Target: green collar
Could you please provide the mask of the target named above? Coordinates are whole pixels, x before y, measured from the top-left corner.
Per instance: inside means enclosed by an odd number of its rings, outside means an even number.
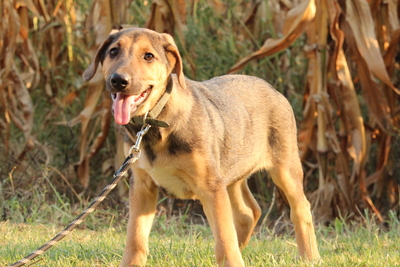
[[[162,121],[156,119],[163,109],[168,101],[172,92],[173,84],[172,78],[171,78],[167,85],[166,91],[165,91],[163,95],[153,109],[143,116],[134,116],[129,123],[141,125],[148,124],[152,126],[167,128],[171,125],[168,122]]]

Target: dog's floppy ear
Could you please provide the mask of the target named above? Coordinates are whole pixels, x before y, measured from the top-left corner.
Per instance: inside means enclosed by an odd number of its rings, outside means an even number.
[[[83,74],[82,77],[85,82],[91,80],[94,76],[97,70],[99,63],[101,63],[104,61],[105,53],[108,47],[111,43],[113,39],[113,34],[119,31],[117,30],[112,30],[107,38],[99,47],[94,57],[94,59],[90,64]]]
[[[181,86],[181,87],[186,88],[185,77],[184,77],[182,60],[178,49],[171,35],[167,34],[163,33],[165,34],[161,34],[165,42],[164,47],[168,61],[169,61],[170,67],[169,71],[171,74],[173,70],[175,67],[175,72],[177,75],[178,81]]]

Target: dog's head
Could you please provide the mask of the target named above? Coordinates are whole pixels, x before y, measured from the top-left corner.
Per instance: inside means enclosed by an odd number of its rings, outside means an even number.
[[[180,85],[185,89],[185,81],[182,66],[182,61],[177,47],[172,37],[168,34],[162,34],[146,29],[133,28],[116,31],[112,31],[106,40],[100,45],[92,62],[83,74],[83,80],[87,81],[93,78],[100,63],[102,64],[102,71],[106,82],[106,86],[110,93],[113,101],[113,109],[114,117],[117,123],[123,125],[127,124],[134,115],[138,116],[143,115],[153,108],[165,90],[171,74],[175,70]]]

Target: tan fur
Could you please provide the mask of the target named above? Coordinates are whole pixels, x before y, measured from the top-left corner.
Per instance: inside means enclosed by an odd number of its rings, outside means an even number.
[[[299,253],[305,260],[319,259],[310,206],[303,192],[303,172],[298,153],[295,121],[291,107],[287,100],[269,84],[258,78],[240,75],[226,75],[203,82],[195,82],[184,77],[181,59],[177,48],[171,36],[144,29],[127,29],[111,34],[100,47],[92,63],[85,72],[83,76],[85,80],[91,79],[95,73],[99,64],[103,65],[103,72],[109,91],[116,92],[109,82],[109,77],[114,73],[125,74],[130,77],[130,84],[122,90],[124,94],[133,95],[139,94],[148,88],[152,88],[150,95],[132,115],[140,116],[153,108],[164,92],[171,79],[173,83],[171,97],[158,118],[171,124],[170,128],[160,128],[152,127],[143,140],[141,157],[132,167],[134,177],[130,190],[130,215],[128,225],[126,246],[121,266],[141,266],[145,264],[148,251],[148,238],[153,218],[155,213],[159,187],[163,187],[171,194],[179,198],[200,199],[214,235],[216,260],[220,266],[244,266],[240,250],[246,246],[261,214],[261,210],[252,195],[247,185],[247,178],[256,171],[266,168],[273,180],[285,192],[291,208],[291,218],[294,224]],[[126,152],[134,142],[136,133],[141,127],[129,124],[124,126]],[[117,47],[119,51],[118,57],[112,58],[108,54],[112,47]],[[145,53],[153,53],[155,60],[147,62],[143,59]],[[171,74],[175,70],[176,74]]]

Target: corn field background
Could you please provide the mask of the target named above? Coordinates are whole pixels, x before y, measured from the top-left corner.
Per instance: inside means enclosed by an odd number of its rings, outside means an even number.
[[[305,173],[304,184],[317,221],[327,223],[339,216],[355,221],[365,208],[373,213],[377,221],[384,222],[391,210],[399,215],[400,177],[400,22],[400,0],[268,0],[213,1],[209,0],[156,0],[152,1],[104,0],[0,0],[0,196],[2,220],[25,222],[34,221],[43,206],[63,203],[77,212],[89,199],[103,188],[123,159],[119,129],[113,122],[110,111],[111,102],[103,87],[103,78],[99,75],[85,85],[80,78],[99,45],[113,28],[128,27],[143,27],[172,34],[178,43],[184,63],[186,77],[201,80],[228,73],[243,73],[264,78],[287,97],[293,106],[297,118],[299,147]],[[264,210],[274,210],[272,217],[278,217],[288,209],[283,198],[264,173],[258,173],[250,180],[251,188]],[[126,183],[108,199],[104,205],[118,211],[119,216],[126,216]],[[194,202],[165,200],[160,203],[160,211],[172,214],[197,208]]]

